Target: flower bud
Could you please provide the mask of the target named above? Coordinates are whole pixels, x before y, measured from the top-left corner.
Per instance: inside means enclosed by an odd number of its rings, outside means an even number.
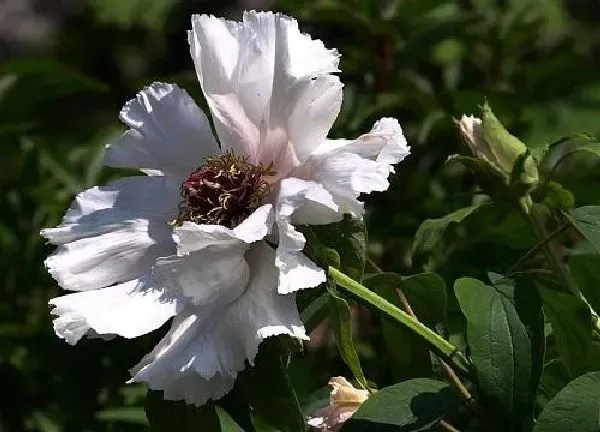
[[[529,190],[538,183],[538,174],[535,162],[523,142],[509,133],[502,124],[495,116],[487,103],[482,106],[482,118],[464,115],[457,123],[462,137],[471,156],[477,160],[485,173],[498,176],[505,185],[524,187]]]
[[[308,420],[308,424],[316,431],[337,431],[356,411],[364,401],[370,396],[369,390],[357,389],[344,377],[332,377],[329,382],[331,389],[328,406],[320,410],[312,417]]]

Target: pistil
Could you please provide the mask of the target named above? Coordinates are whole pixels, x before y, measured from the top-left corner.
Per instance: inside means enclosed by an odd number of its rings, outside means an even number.
[[[272,169],[272,164],[251,164],[246,156],[238,156],[231,152],[227,152],[221,155],[207,158],[205,163],[191,173],[181,186],[182,201],[180,203],[178,216],[174,223],[179,225],[185,221],[190,221],[200,224],[214,224],[233,228],[239,224],[261,205],[272,189],[266,178],[275,174]]]

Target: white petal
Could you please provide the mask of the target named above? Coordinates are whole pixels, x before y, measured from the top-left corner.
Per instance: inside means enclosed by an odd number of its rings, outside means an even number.
[[[362,136],[353,141],[340,140],[328,142],[316,151],[305,164],[297,168],[295,173],[304,177],[309,178],[322,185],[333,195],[335,202],[339,205],[341,213],[349,213],[356,217],[362,216],[363,210],[363,204],[357,200],[360,194],[386,190],[389,186],[388,177],[394,170],[392,165],[404,159],[410,152],[400,126],[396,119],[384,118],[377,122],[369,133]],[[304,222],[310,224],[318,223],[307,218]]]
[[[243,242],[236,244],[224,244],[208,247],[191,252],[182,256],[174,256],[158,259],[153,270],[156,279],[167,286],[171,291],[180,293],[189,299],[194,305],[225,304],[231,302],[240,296],[249,279],[250,271],[244,257],[247,247]]]
[[[303,180],[298,178],[286,178],[281,181],[277,197],[276,210],[276,217],[278,220],[282,218],[287,218],[296,224],[306,224],[305,217],[308,213],[320,221],[311,223],[315,224],[326,224],[341,220],[337,205],[333,200],[332,195],[321,185],[315,182]]]
[[[178,374],[175,380],[165,385],[161,385],[160,381],[149,381],[148,386],[153,389],[160,390],[164,389],[164,399],[177,401],[184,400],[186,403],[201,406],[210,399],[217,400],[224,396],[233,389],[235,381],[235,377],[228,375],[223,375],[217,374],[210,378],[204,378],[192,371]]]
[[[209,399],[218,399],[232,388],[235,377],[243,368],[246,360],[252,363],[262,339],[277,334],[287,334],[300,339],[307,339],[295,303],[295,295],[282,296],[277,294],[277,270],[273,265],[274,251],[262,241],[253,245],[246,255],[251,270],[251,277],[241,297],[229,304],[194,307],[187,310],[174,319],[171,330],[152,352],[147,355],[133,371],[133,381],[146,381],[151,389],[165,390],[165,398],[178,400],[183,399],[188,403],[202,405]]]
[[[173,236],[177,245],[177,251],[179,255],[183,255],[215,245],[226,246],[234,246],[243,243],[235,235],[232,230],[224,226],[218,225],[200,225],[186,220],[181,226],[175,227]]]
[[[79,194],[59,226],[42,230],[42,235],[55,244],[60,245],[55,254],[49,257],[45,263],[50,272],[63,288],[70,290],[84,290],[100,288],[139,277],[148,272],[157,257],[174,254],[175,248],[168,223],[177,213],[178,187],[166,177],[148,177],[142,176],[121,179],[104,186],[95,187]]]
[[[339,56],[335,50],[327,50],[321,42],[301,33],[295,20],[286,16],[264,12],[245,12],[243,22],[235,22],[204,15],[192,17],[192,30],[188,35],[198,77],[215,120],[215,125],[223,147],[251,156],[254,161],[275,162],[276,168],[288,167],[310,154],[315,147],[322,143],[339,111],[342,96],[340,79],[329,74],[337,71]]]
[[[391,118],[383,118],[376,122],[370,132],[358,138],[346,147],[346,151],[354,152],[364,157],[376,158],[376,161],[384,164],[393,165],[398,163],[410,154],[410,147],[408,146],[401,127],[397,119]]]
[[[342,99],[342,85],[337,76],[321,76],[310,80],[309,82],[303,83],[303,87],[300,91],[283,96],[281,98],[294,98],[296,102],[291,111],[287,122],[289,139],[293,144],[296,156],[299,161],[303,161],[324,141],[340,110]],[[285,103],[280,100],[280,104]]]
[[[228,312],[229,316],[238,317],[240,321],[246,321],[246,325],[242,327],[245,332],[243,339],[247,352],[256,354],[257,343],[270,336],[285,334],[303,340],[309,340],[307,336],[298,312],[294,295],[278,295],[278,269],[272,264],[275,260],[275,251],[263,241],[253,245],[246,255],[247,260],[252,272],[251,280],[245,293],[233,306]],[[250,355],[248,359],[252,362],[254,355]]]
[[[212,245],[226,246],[233,245],[238,245],[242,242],[249,244],[262,239],[270,232],[274,221],[274,212],[272,204],[265,204],[257,209],[239,225],[233,229],[218,225],[201,225],[190,222],[185,222],[174,230],[174,237],[177,244],[177,248],[179,255],[184,254],[205,248]]]
[[[279,270],[279,285],[278,290],[280,294],[288,294],[304,288],[308,288],[315,287],[326,281],[325,271],[313,262],[302,252],[305,242],[304,236],[299,232],[288,222],[284,220],[278,224],[280,242],[277,249],[275,264]]]
[[[315,181],[325,186],[331,193],[343,213],[349,213],[356,217],[362,216],[364,206],[357,199],[361,193],[368,193],[374,191],[385,191],[389,186],[388,177],[391,171],[389,165],[363,158],[354,153],[338,153],[323,159],[315,176]]]
[[[239,239],[249,244],[262,239],[270,232],[274,222],[274,212],[272,204],[265,204],[256,210],[238,226],[233,229],[235,236]]]
[[[305,244],[305,236],[293,227],[292,222],[303,224],[306,218],[317,220],[323,224],[330,223],[341,219],[342,215],[338,212],[338,208],[330,193],[319,184],[294,178],[289,178],[282,180],[277,201],[277,225],[279,233],[279,244],[277,249],[275,263],[279,270],[279,293],[286,294],[303,288],[314,287],[326,280],[325,271],[308,259],[302,252]]]
[[[179,200],[179,185],[167,178],[140,176],[136,177],[127,177],[116,180],[104,186],[96,186],[78,194],[58,227],[42,229],[40,233],[54,244],[62,244],[79,239],[110,231],[112,227],[126,220],[144,218],[168,221],[176,215],[177,207]]]
[[[125,105],[120,114],[121,119],[130,129],[123,134],[119,141],[108,146],[105,163],[110,166],[139,168],[149,170],[157,170],[180,179],[185,178],[189,173],[202,164],[205,157],[220,152],[212,134],[208,120],[186,91],[173,84],[154,83],[139,92],[136,98],[131,100]]]
[[[75,344],[81,337],[87,334],[92,330],[99,335],[108,335],[115,334],[130,338],[140,336],[158,328],[179,311],[184,305],[183,299],[171,294],[167,294],[163,288],[158,286],[150,278],[146,277],[105,288],[61,296],[50,300],[50,304],[55,306],[51,313],[57,316],[54,320],[54,328],[57,335],[71,344]]]

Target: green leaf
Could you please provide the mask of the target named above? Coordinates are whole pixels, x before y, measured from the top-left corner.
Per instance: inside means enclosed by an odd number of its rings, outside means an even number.
[[[351,220],[347,214],[341,223],[326,225],[332,228],[331,232],[323,231],[322,227],[316,226],[306,231],[309,248],[308,254],[322,266],[326,268],[330,265],[336,268],[343,268],[361,279],[364,270],[365,254],[365,233],[364,224]],[[346,300],[339,295],[334,281],[328,280],[326,284],[328,293],[327,299],[329,312],[335,328],[336,343],[341,357],[361,386],[366,387],[366,379],[361,367],[359,358],[355,348],[352,336],[352,323],[350,307]],[[341,259],[342,252],[349,261],[344,264]],[[314,308],[314,314],[318,314],[320,305],[316,304]],[[307,320],[313,316],[306,316]],[[336,233],[339,237],[335,237]]]
[[[571,214],[567,216],[578,231],[589,241],[596,251],[598,253],[600,253],[600,206],[586,206],[584,207],[580,207],[574,210]]]
[[[476,279],[462,278],[456,281],[454,287],[459,305],[467,320],[467,338],[473,363],[475,367],[478,388],[482,401],[491,410],[495,411],[499,420],[504,421],[510,430],[520,430],[525,423],[530,421],[531,407],[531,379],[532,371],[531,344],[525,326],[521,321],[510,299],[497,290]]]
[[[313,330],[328,316],[330,303],[330,297],[329,293],[325,292],[315,298],[305,307],[303,309],[301,313],[301,319],[304,324],[307,334]]]
[[[591,352],[589,359],[589,366],[588,371],[600,371],[600,340],[594,339],[592,343]]]
[[[345,363],[351,371],[358,382],[364,387],[366,387],[366,379],[361,367],[359,358],[354,345],[352,335],[352,320],[350,308],[346,300],[339,296],[335,287],[335,282],[331,281],[328,285],[328,291],[330,295],[330,300],[331,314],[333,318],[335,328],[336,342],[341,356]]]
[[[587,143],[580,145],[573,151],[584,152],[600,157],[600,142],[587,142]]]
[[[288,375],[287,370],[292,348],[293,341],[288,337],[276,336],[267,339],[261,343],[254,366],[245,372],[241,378],[243,386],[246,390],[246,395],[256,415],[273,427],[283,432],[299,432],[305,429],[304,417],[295,392]]]
[[[244,431],[227,412],[223,408],[216,406],[215,408],[219,420],[220,428],[221,432],[244,432]]]
[[[339,254],[339,270],[355,280],[360,282],[362,278],[364,270],[366,257],[366,230],[363,220],[353,219],[350,215],[346,214],[341,222],[325,225],[315,225],[300,228],[307,238],[307,254],[325,268],[329,265],[329,258],[321,256],[323,248],[333,249]]]
[[[23,58],[4,62],[0,66],[0,76],[4,82],[8,76],[8,86],[3,86],[0,102],[0,129],[10,128],[15,131],[33,126],[46,119],[35,114],[42,113],[44,108],[55,107],[58,98],[78,92],[102,92],[108,89],[107,85],[55,61],[38,59],[27,59]]]
[[[400,308],[405,309],[396,289],[401,289],[413,311],[419,320],[431,328],[446,324],[446,312],[447,298],[445,284],[442,278],[434,273],[423,273],[405,277],[394,273],[380,273],[366,277],[362,283],[379,295]],[[391,372],[396,380],[401,380],[421,376],[428,376],[431,372],[431,362],[428,346],[422,340],[411,331],[388,320],[382,320],[382,338],[391,361]]]
[[[565,366],[573,378],[585,372],[588,366],[592,340],[592,318],[588,306],[581,300],[570,293],[563,292],[550,285],[550,281],[539,280],[538,290],[542,299],[544,312],[551,324],[558,352]]]
[[[551,400],[546,406],[539,417],[534,428],[534,432],[600,432],[600,372],[591,372],[572,381]]]
[[[482,114],[482,138],[477,141],[478,150],[483,158],[489,158],[494,164],[498,166],[507,174],[511,174],[514,170],[517,159],[527,151],[525,144],[516,137],[509,133],[501,122],[497,119],[486,100],[481,108]]]
[[[597,313],[600,313],[600,256],[596,255],[575,255],[570,257],[569,262],[569,268],[574,279],[578,287],[586,299]]]
[[[557,182],[549,181],[535,191],[536,195],[541,199],[535,201],[540,201],[549,208],[558,212],[563,211],[571,211],[574,207],[575,203],[575,199],[572,193]]]
[[[41,146],[37,146],[40,147],[39,153],[40,163],[40,167],[49,172],[57,179],[60,180],[70,193],[74,195],[80,192],[84,187],[83,182],[74,175],[66,166],[62,164]]]
[[[447,164],[456,163],[461,164],[473,172],[476,182],[486,194],[493,196],[505,194],[507,189],[506,184],[506,179],[488,160],[456,154],[448,156]]]
[[[381,389],[366,400],[342,428],[340,432],[399,431],[427,431],[442,418],[458,409],[461,404],[461,400],[453,388],[445,383],[425,378],[417,378]]]
[[[252,416],[251,417],[252,425],[254,429],[254,432],[279,432],[259,417],[254,415]]]
[[[580,133],[575,135],[569,136],[565,136],[546,145],[547,149],[553,149],[565,143],[572,147],[579,148],[580,146],[584,146],[594,142],[594,137],[585,133]]]
[[[179,0],[130,0],[126,1],[114,0],[90,0],[89,4],[100,22],[119,25],[120,27],[129,28],[140,24],[151,29],[158,29],[162,28],[170,10]]]
[[[550,176],[560,165],[560,164],[570,157],[580,153],[587,153],[597,157],[600,156],[600,144],[595,137],[585,134],[578,134],[577,136],[565,137],[549,145],[549,148],[554,148],[562,144],[567,143],[568,145],[561,155],[557,158],[552,152],[547,155],[555,157],[552,162],[548,161],[544,161],[544,165],[548,165],[550,170]],[[549,157],[545,159],[551,159]]]
[[[44,413],[39,411],[34,411],[31,416],[35,426],[33,427],[41,432],[61,432],[61,427],[54,421]]]
[[[535,287],[533,280],[526,278],[519,279],[516,284],[513,280],[495,273],[487,273],[494,287],[498,291],[512,302],[519,318],[525,327],[531,346],[531,364],[530,395],[529,404],[533,408],[540,383],[544,367],[545,345],[544,317],[541,298]]]
[[[21,78],[35,78],[41,80],[37,85],[45,85],[52,86],[53,91],[60,88],[62,94],[82,90],[103,92],[109,89],[107,85],[95,79],[70,68],[66,65],[59,62],[47,59],[33,58],[21,58],[3,62],[0,66],[0,76],[7,75],[15,75]]]
[[[530,390],[530,401],[532,408],[535,402],[535,398],[539,388],[543,371],[546,346],[546,342],[544,330],[544,317],[541,299],[534,287],[529,284],[522,286],[522,282],[518,282],[515,294],[514,305],[518,315],[525,327],[531,344],[531,367]]]
[[[596,141],[591,141],[593,142],[588,141],[576,147],[575,150],[580,151],[581,151],[592,154],[595,156],[600,156],[600,142]],[[589,139],[587,140],[592,140],[595,138],[590,137],[586,137]]]
[[[145,409],[151,431],[162,432],[174,431],[183,432],[194,432],[199,430],[214,431],[220,431],[220,426],[219,419],[212,404],[208,404],[198,407],[191,405],[187,405],[182,401],[165,401],[163,398],[163,392],[150,390],[147,395],[145,405]]]
[[[365,277],[363,284],[368,287],[391,298],[396,298],[399,296],[394,292],[395,288],[400,287],[408,300],[419,320],[432,326],[440,324],[445,324],[446,320],[447,298],[444,280],[440,276],[435,273],[423,273],[407,276],[402,276],[395,273],[379,273]],[[393,290],[394,295],[390,295]]]
[[[481,206],[476,204],[475,206],[465,207],[444,216],[438,219],[428,219],[423,222],[418,229],[415,235],[412,250],[412,256],[415,257],[424,255],[430,253],[441,241],[445,232],[451,223],[461,223]]]
[[[104,410],[97,413],[95,417],[100,421],[126,423],[135,424],[148,425],[148,421],[143,408],[139,407],[118,407]]]
[[[359,383],[366,388],[366,379],[362,370],[359,358],[354,345],[352,333],[352,322],[350,306],[347,301],[338,294],[336,287],[336,283],[329,279],[326,284],[327,290],[326,298],[329,314],[333,322],[335,330],[336,343],[339,352],[343,360]],[[336,268],[343,267],[338,251],[328,246],[319,243],[323,239],[331,243],[332,238],[322,234],[320,238],[312,237],[310,243],[312,252],[310,255],[318,257],[318,262],[326,268],[330,265]],[[319,318],[320,306],[317,298],[314,308],[314,314],[307,317],[303,310],[303,317],[309,319],[314,317]],[[320,250],[314,251],[314,247],[320,245]],[[361,266],[364,270],[364,259]],[[314,231],[308,232],[314,236]],[[362,269],[359,274],[362,276]]]
[[[558,392],[568,384],[571,378],[565,367],[559,359],[554,359],[544,366],[544,367],[540,389],[540,394],[548,400],[554,398]]]

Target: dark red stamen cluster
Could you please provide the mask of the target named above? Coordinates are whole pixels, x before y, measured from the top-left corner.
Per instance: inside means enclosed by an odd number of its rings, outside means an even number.
[[[270,193],[270,186],[265,177],[273,175],[272,165],[255,165],[248,162],[247,157],[239,157],[230,152],[218,156],[207,158],[206,163],[194,171],[190,175],[183,183],[181,189],[182,201],[179,206],[179,213],[176,223],[180,224],[184,221],[190,221],[200,224],[216,224],[232,228],[240,223],[262,204],[263,199]]]

